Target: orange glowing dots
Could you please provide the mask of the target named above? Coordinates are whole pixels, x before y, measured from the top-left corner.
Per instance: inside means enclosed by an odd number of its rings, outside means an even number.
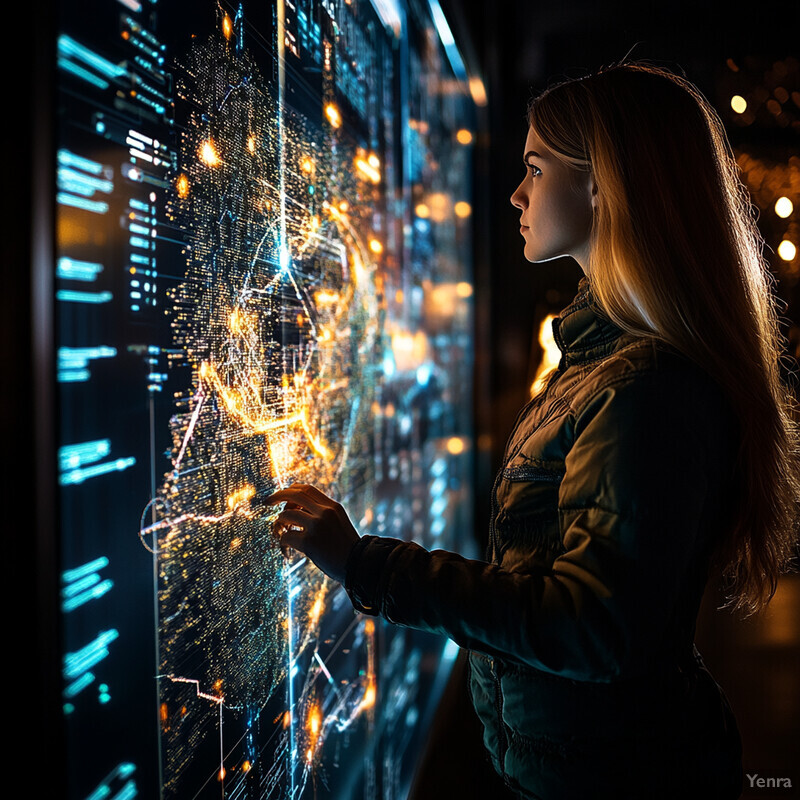
[[[468,145],[473,141],[473,137],[472,133],[467,129],[463,128],[458,130],[456,137],[458,142],[463,145]]]
[[[374,634],[375,629],[375,625],[373,619],[365,619],[365,633],[370,636]]]
[[[380,241],[374,238],[369,240],[369,248],[374,254],[379,254],[383,251],[383,247]]]
[[[380,161],[378,157],[374,153],[369,155],[367,161],[370,166],[376,169],[380,167]]]
[[[738,95],[734,95],[731,99],[730,104],[732,109],[735,113],[742,114],[746,110],[747,106],[747,102],[742,96]]]
[[[349,208],[349,204],[345,200],[341,200],[338,205],[338,209],[342,212],[346,212]]]
[[[129,31],[125,30],[121,32],[121,37],[124,39],[128,40],[130,36],[130,35]]]
[[[222,30],[224,35],[226,39],[230,39],[232,35],[233,31],[233,27],[232,22],[229,16],[225,14],[222,20]]]
[[[207,377],[209,373],[209,366],[207,362],[203,362],[200,367],[199,374],[201,378]]]
[[[179,197],[182,199],[188,196],[189,190],[189,182],[188,178],[185,174],[181,173],[178,177],[176,181],[176,189]]]
[[[338,108],[332,103],[330,103],[325,106],[325,114],[327,119],[334,128],[339,128],[341,124],[341,117]]]
[[[296,321],[298,325],[302,327],[305,323],[305,318],[303,314],[302,313],[298,313],[296,317]]]
[[[223,682],[222,679],[217,679],[214,683],[213,685],[215,690],[220,690]]]
[[[255,151],[255,137],[252,135],[248,137],[247,146],[250,153],[253,154]]]
[[[283,723],[282,721],[283,728],[288,728],[291,722],[291,713],[288,709],[283,716]]]
[[[242,771],[245,772],[249,772],[252,767],[251,763],[249,760],[245,760],[242,764]]]
[[[230,547],[231,550],[235,550],[239,548],[241,544],[241,539],[238,537],[236,537],[231,540]]]
[[[776,215],[782,218],[787,218],[793,213],[793,203],[788,197],[782,196],[775,203],[774,208]]]
[[[226,771],[224,767],[225,766],[221,767],[220,768],[217,777],[219,781],[223,781],[226,775]]]
[[[395,293],[395,302],[399,304],[402,304],[404,299],[404,293],[402,289],[398,289]]]
[[[473,293],[473,288],[471,284],[463,281],[456,284],[456,292],[457,296],[462,298],[466,298],[470,297]]]
[[[162,722],[166,722],[168,719],[168,708],[166,703],[162,703],[160,707],[160,718]]]
[[[382,410],[379,401],[373,401],[371,406],[371,410],[374,415],[379,416],[382,412]]]
[[[313,169],[313,161],[307,157],[303,159],[301,165],[301,169],[307,173],[311,173]]]
[[[199,149],[199,159],[205,164],[210,167],[217,167],[220,163],[220,159],[215,148],[213,141],[209,139],[202,143]]]
[[[455,204],[454,209],[456,216],[463,218],[470,216],[472,210],[470,204],[464,201],[460,201]]]
[[[425,219],[430,217],[430,208],[424,203],[418,203],[415,208],[415,213],[417,217]]]
[[[390,402],[385,406],[384,411],[385,416],[390,418],[394,416],[395,412],[395,406]]]
[[[794,243],[787,239],[785,239],[778,245],[777,252],[780,258],[785,261],[792,261],[795,257],[797,253],[797,249]]]
[[[464,440],[459,437],[450,437],[447,442],[446,446],[449,453],[453,455],[457,455],[463,452],[465,448]]]
[[[129,271],[131,275],[132,274],[136,274],[136,268],[134,267],[130,267]]]

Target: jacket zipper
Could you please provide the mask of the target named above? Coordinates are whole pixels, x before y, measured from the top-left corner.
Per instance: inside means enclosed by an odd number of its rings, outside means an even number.
[[[503,698],[497,662],[494,657],[489,657],[491,671],[495,685],[495,701],[497,713],[498,725],[499,753],[498,751],[500,769],[503,780],[508,783],[504,765],[504,760],[508,747],[508,741],[505,723],[503,717]]]
[[[506,784],[510,785],[505,772],[504,763],[505,755],[508,749],[508,738],[503,715],[503,697],[500,679],[500,671],[498,663],[494,657],[488,656],[495,689],[495,704],[498,722],[499,762],[502,778]],[[491,495],[490,538],[492,549],[492,563],[500,564],[499,547],[495,525],[495,519],[497,502],[496,495],[497,486],[507,462],[513,455],[508,459],[504,458],[503,465],[495,477]],[[543,395],[531,399],[519,413],[514,425],[512,436],[524,412],[538,400],[540,404],[546,399],[547,391]],[[566,366],[563,354],[556,373],[561,372]],[[551,386],[557,375],[549,382]],[[552,414],[553,408],[548,416]]]

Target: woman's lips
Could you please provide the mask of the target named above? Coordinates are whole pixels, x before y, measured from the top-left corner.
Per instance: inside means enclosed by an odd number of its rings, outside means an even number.
[[[523,232],[530,229],[529,228],[528,226],[521,225],[520,227],[520,231]]]

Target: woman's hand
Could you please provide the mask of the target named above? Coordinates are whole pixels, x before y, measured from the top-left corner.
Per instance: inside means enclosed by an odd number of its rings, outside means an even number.
[[[268,505],[276,505],[281,502],[287,503],[284,510],[277,515],[272,528],[279,535],[281,547],[290,547],[303,553],[321,570],[330,577],[340,582],[344,581],[347,561],[353,547],[360,537],[342,506],[311,485],[295,483],[271,495],[267,500]]]

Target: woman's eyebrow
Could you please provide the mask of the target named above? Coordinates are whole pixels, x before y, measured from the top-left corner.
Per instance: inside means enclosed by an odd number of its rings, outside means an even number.
[[[539,158],[544,158],[536,151],[532,150],[527,152],[526,152],[524,156],[523,157],[523,161],[526,162],[530,156],[533,156]]]

